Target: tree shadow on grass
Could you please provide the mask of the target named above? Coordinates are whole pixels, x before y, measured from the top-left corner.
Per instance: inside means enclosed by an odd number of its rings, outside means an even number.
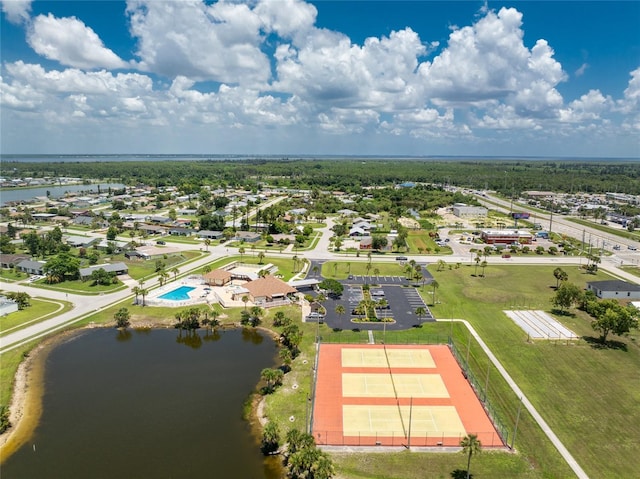
[[[572,312],[568,310],[564,310],[557,308],[552,308],[551,311],[552,314],[559,316],[572,317],[573,319],[576,315]]]
[[[450,477],[453,479],[467,479],[467,472],[466,470],[456,469],[450,473]],[[473,474],[469,474],[469,478],[473,478],[474,476]]]
[[[628,351],[627,344],[623,342],[615,340],[608,340],[603,343],[600,338],[589,336],[583,336],[582,339],[590,345],[594,349],[613,349],[617,350]]]

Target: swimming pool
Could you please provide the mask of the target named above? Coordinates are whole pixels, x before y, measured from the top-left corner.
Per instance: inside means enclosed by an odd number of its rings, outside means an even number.
[[[181,301],[190,299],[189,295],[188,293],[197,288],[189,286],[181,286],[158,297],[160,299],[175,301]]]

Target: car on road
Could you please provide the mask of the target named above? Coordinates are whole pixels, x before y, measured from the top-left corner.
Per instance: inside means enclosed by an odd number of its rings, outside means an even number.
[[[166,242],[162,240],[159,240],[155,242],[157,243],[155,244],[160,245],[166,245]]]
[[[637,250],[637,247],[635,246],[629,245],[628,248],[628,250],[635,251]]]

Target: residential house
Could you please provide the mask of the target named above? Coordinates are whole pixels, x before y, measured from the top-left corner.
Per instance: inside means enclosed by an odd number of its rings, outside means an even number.
[[[81,247],[86,248],[91,247],[93,243],[98,242],[100,239],[92,237],[76,236],[64,236],[65,241],[69,246],[76,247]]]
[[[189,228],[181,226],[173,226],[169,227],[168,232],[170,235],[183,236],[189,236],[196,232],[196,230],[192,228]]]
[[[118,275],[128,274],[128,268],[126,264],[122,262],[118,262],[116,263],[106,264],[100,265],[96,265],[85,268],[80,268],[79,272],[81,280],[85,281],[89,278],[94,271],[102,269],[108,273],[114,273]]]
[[[23,260],[16,265],[16,267],[19,271],[24,272],[30,274],[39,275],[43,275],[43,269],[45,262],[34,261],[30,260]]]
[[[6,296],[0,295],[0,316],[5,316],[11,313],[18,311],[18,305],[16,301],[7,298]]]
[[[145,232],[150,235],[155,235],[166,234],[167,230],[167,228],[162,226],[156,225],[142,224],[144,225],[139,225],[138,229],[141,231]]]
[[[237,241],[242,241],[250,243],[255,243],[261,240],[261,235],[258,233],[247,231],[237,231],[233,239]]]
[[[10,269],[12,268],[22,261],[30,259],[30,255],[26,254],[0,254],[0,267],[4,269]]]
[[[201,230],[197,232],[197,236],[203,239],[210,239],[215,240],[219,239],[223,237],[223,235],[222,231]]]

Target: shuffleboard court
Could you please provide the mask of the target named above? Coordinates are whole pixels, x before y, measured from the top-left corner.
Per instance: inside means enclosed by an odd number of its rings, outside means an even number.
[[[370,397],[393,398],[397,396],[404,398],[448,398],[449,394],[443,381],[439,374],[394,374],[393,378],[388,374],[348,373],[342,373],[342,397]]]
[[[388,348],[385,356],[385,349],[381,348],[374,349],[366,348],[344,348],[342,351],[342,367],[357,367],[384,368],[388,367],[397,368],[435,368],[435,364],[429,350],[411,349],[398,349]]]

